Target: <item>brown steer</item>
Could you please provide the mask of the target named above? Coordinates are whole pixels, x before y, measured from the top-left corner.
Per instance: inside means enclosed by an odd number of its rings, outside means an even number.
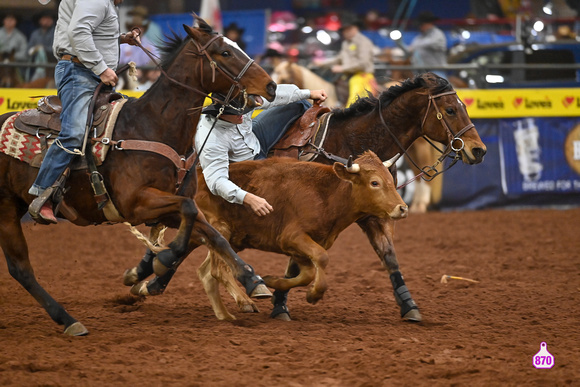
[[[209,191],[202,174],[198,174],[198,192],[194,200],[209,222],[228,240],[235,251],[251,248],[289,255],[300,268],[294,279],[271,276],[263,277],[268,286],[281,291],[297,286],[312,285],[307,293],[307,301],[314,304],[322,298],[327,286],[324,270],[328,262],[327,252],[341,232],[358,219],[370,215],[385,218],[399,219],[407,216],[408,208],[396,190],[394,181],[389,169],[396,157],[383,163],[372,151],[366,151],[350,168],[338,162],[331,166],[299,161],[288,158],[274,158],[258,161],[248,161],[230,164],[230,179],[244,189],[266,199],[274,208],[273,213],[260,217],[244,206],[229,203]],[[242,309],[248,311],[257,310],[253,303],[238,286],[226,265],[211,251],[198,272],[216,315],[220,319],[235,319],[224,306],[219,293],[218,281],[223,283]]]

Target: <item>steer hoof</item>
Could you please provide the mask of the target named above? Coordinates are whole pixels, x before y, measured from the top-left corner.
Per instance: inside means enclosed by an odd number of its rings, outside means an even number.
[[[263,284],[258,284],[253,290],[250,295],[250,297],[258,299],[268,298],[272,298],[272,294],[267,287]]]
[[[414,322],[420,322],[422,321],[422,317],[418,309],[411,309],[410,311],[405,314],[402,318],[407,321]]]
[[[123,280],[123,284],[126,286],[131,286],[136,284],[140,281],[138,279],[137,268],[135,267],[131,269],[127,269],[124,273]]]
[[[64,330],[64,334],[66,335],[73,336],[83,336],[88,335],[89,332],[82,323],[79,322],[75,322],[69,326]]]
[[[150,295],[148,290],[147,287],[149,281],[143,281],[139,283],[132,286],[130,290],[130,293],[136,296],[148,296]]]

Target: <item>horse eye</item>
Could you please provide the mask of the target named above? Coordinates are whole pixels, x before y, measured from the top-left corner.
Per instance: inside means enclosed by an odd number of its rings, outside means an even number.
[[[455,114],[455,110],[452,108],[446,108],[446,113],[449,115],[453,115]]]
[[[232,55],[231,54],[230,52],[226,50],[227,51],[223,51],[221,55],[224,57],[228,57]]]

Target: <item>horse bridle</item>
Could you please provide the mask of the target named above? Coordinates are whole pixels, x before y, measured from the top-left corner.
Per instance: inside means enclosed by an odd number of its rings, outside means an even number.
[[[422,171],[416,176],[408,181],[403,185],[397,188],[401,188],[420,177],[424,180],[431,181],[433,178],[451,168],[460,158],[460,152],[464,149],[465,143],[460,137],[466,132],[475,126],[472,122],[455,134],[446,121],[435,100],[438,98],[449,95],[456,95],[456,91],[454,90],[433,95],[429,94],[428,99],[428,105],[424,116],[421,123],[421,129],[422,131],[432,105],[436,112],[436,117],[444,128],[450,141],[444,150],[439,149],[426,135],[421,136],[432,146],[442,154],[432,166],[419,167],[413,159],[408,155],[407,151],[390,129],[385,120],[382,113],[381,102],[379,97],[379,115],[382,123],[387,129],[399,147],[415,167]],[[448,167],[438,172],[437,167],[445,158],[449,156],[452,151],[456,153],[452,158],[453,160]],[[457,148],[453,145],[455,141],[460,141],[461,145]]]
[[[206,50],[214,41],[224,36],[221,34],[217,34],[202,46],[196,41],[191,39],[199,52],[192,52],[192,55],[197,55],[200,59],[200,66],[201,84],[203,87],[203,71],[204,55],[209,62],[212,69],[212,83],[215,82],[215,71],[216,69],[232,82],[232,84],[224,102],[201,90],[195,88],[181,82],[168,75],[151,52],[147,49],[137,40],[136,45],[142,49],[166,78],[175,84],[209,98],[213,101],[227,106],[237,110],[239,109],[228,104],[236,87],[244,94],[244,109],[247,102],[247,95],[245,89],[242,88],[239,82],[249,68],[255,62],[251,57],[244,67],[237,76],[233,76],[228,70],[221,68]],[[131,31],[137,30],[139,37],[141,34],[141,30],[135,26]]]

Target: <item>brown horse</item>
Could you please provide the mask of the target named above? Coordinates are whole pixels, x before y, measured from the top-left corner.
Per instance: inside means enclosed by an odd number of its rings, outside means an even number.
[[[192,199],[197,188],[195,173],[186,185],[182,196],[175,194],[178,180],[178,168],[170,158],[152,151],[123,149],[121,140],[153,144],[183,158],[193,153],[193,140],[202,105],[209,92],[226,93],[236,87],[235,95],[241,91],[249,95],[261,95],[272,101],[275,96],[276,85],[264,70],[256,64],[244,53],[229,44],[198,17],[199,28],[183,26],[188,35],[184,39],[175,37],[166,44],[162,64],[164,74],[141,98],[128,100],[119,114],[112,141],[117,143],[117,149],[110,152],[99,171],[102,176],[113,203],[123,220],[134,225],[159,222],[179,229],[175,238],[162,253],[168,264],[180,260],[201,244],[206,244],[226,255],[240,279],[247,286],[255,285],[261,278],[235,254],[225,239],[211,227],[199,213]],[[89,332],[73,317],[41,287],[34,275],[20,221],[33,197],[27,193],[36,176],[38,170],[19,160],[2,153],[0,159],[0,242],[11,275],[43,306],[53,320],[65,328],[65,335],[83,335]],[[95,202],[86,169],[71,172],[68,182],[70,189],[63,199],[78,215],[73,222],[80,225],[99,224],[109,221]],[[15,112],[0,116],[1,124]]]
[[[348,108],[333,110],[328,120],[326,139],[321,145],[326,152],[345,158],[351,155],[360,155],[367,150],[371,150],[382,160],[391,159],[395,154],[405,152],[415,140],[423,136],[446,145],[445,155],[455,154],[454,160],[461,159],[465,164],[472,165],[483,161],[486,149],[468,115],[465,107],[448,81],[432,73],[425,73],[388,89],[380,94],[379,98],[371,97],[360,99]],[[388,270],[397,302],[401,309],[401,316],[406,320],[421,321],[421,315],[404,282],[399,266],[394,246],[394,221],[368,216],[357,220],[357,224],[363,229],[383,264]],[[287,292],[275,291],[273,316],[284,315],[288,318],[286,303]],[[232,292],[233,296],[244,311],[256,310],[253,302],[242,294]],[[289,279],[300,274],[291,258],[286,274]],[[171,276],[156,277],[152,282],[161,282],[165,287]],[[313,161],[329,164],[335,162],[319,155]],[[225,287],[229,290],[234,289],[238,285],[225,283]],[[307,145],[303,150],[308,151],[311,146]]]

